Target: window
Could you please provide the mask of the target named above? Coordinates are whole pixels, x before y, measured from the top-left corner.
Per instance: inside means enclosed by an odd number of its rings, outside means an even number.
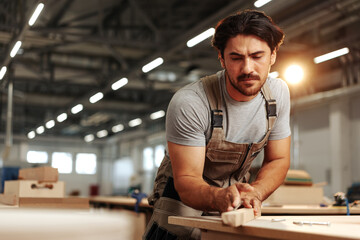
[[[47,163],[48,161],[48,153],[43,151],[28,151],[27,154],[27,162],[32,163]]]
[[[95,174],[96,172],[96,164],[97,166],[96,159],[96,154],[90,153],[80,153],[76,155],[76,173],[81,174]]]
[[[153,148],[149,147],[148,147],[143,150],[143,168],[145,171],[149,171],[153,170],[154,166],[154,159],[153,152]]]
[[[159,167],[164,157],[164,153],[165,149],[164,145],[157,145],[155,148],[155,166],[158,167]]]
[[[72,171],[72,163],[73,163],[71,154],[70,153],[62,152],[54,152],[52,155],[52,166],[53,168],[57,168],[59,173],[71,173]]]

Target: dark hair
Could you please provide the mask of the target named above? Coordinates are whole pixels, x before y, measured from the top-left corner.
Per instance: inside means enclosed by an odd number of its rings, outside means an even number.
[[[244,10],[246,11],[239,12],[234,15],[229,16],[223,19],[217,24],[215,33],[212,39],[212,45],[220,52],[222,57],[223,57],[224,52],[228,39],[237,36],[238,34],[249,35],[254,35],[258,37],[266,42],[270,48],[271,52],[275,50],[277,51],[281,44],[283,43],[284,35],[283,31],[274,23],[272,19],[263,12],[258,11],[254,10]]]

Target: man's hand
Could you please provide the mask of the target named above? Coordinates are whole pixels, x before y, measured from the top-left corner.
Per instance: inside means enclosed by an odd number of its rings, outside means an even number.
[[[254,214],[256,217],[261,216],[261,197],[259,192],[254,187],[249,184],[245,183],[237,183],[235,184],[240,194],[240,197],[242,202],[242,206],[246,208],[253,208],[254,210]]]

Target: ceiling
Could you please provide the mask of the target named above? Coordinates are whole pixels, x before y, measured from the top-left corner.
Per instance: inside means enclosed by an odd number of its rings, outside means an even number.
[[[45,6],[34,26],[29,27],[27,22],[39,1],[27,0],[0,0],[0,67],[6,65],[8,70],[0,85],[1,122],[0,127],[0,134],[4,134],[9,127],[7,120],[12,123],[12,133],[17,136],[24,136],[65,111],[69,117],[62,123],[57,122],[53,128],[45,130],[42,136],[81,138],[89,134],[95,134],[100,130],[106,129],[109,133],[108,137],[122,133],[113,133],[110,128],[117,124],[124,124],[124,132],[139,128],[155,131],[164,128],[164,118],[152,121],[148,115],[159,110],[165,110],[169,101],[176,90],[202,76],[221,70],[216,51],[211,48],[209,39],[191,48],[185,46],[188,40],[207,29],[216,25],[217,21],[230,14],[242,9],[254,8],[254,1],[246,0],[209,0],[205,1],[177,0],[54,0],[43,1]],[[286,36],[284,44],[279,51],[277,61],[272,70],[279,72],[281,77],[284,68],[291,63],[298,63],[305,67],[305,80],[302,85],[290,86],[292,99],[318,92],[359,84],[360,34],[360,0],[274,0],[259,9],[266,12],[284,29]],[[348,46],[350,53],[342,57],[319,64],[314,64],[313,58],[322,54]],[[143,65],[161,56],[165,60],[161,66],[147,73],[140,71]],[[124,77],[128,78],[128,84],[114,92],[111,88],[111,84]],[[17,55],[13,58],[9,58],[9,53],[17,40],[22,40],[22,45]],[[104,94],[104,98],[92,105],[88,98],[100,91]],[[134,128],[128,127],[128,121],[141,117],[143,124]],[[79,103],[83,104],[83,110],[76,114],[71,114],[70,109]],[[13,97],[12,116],[7,114],[9,95]],[[12,83],[13,94],[8,91]]]

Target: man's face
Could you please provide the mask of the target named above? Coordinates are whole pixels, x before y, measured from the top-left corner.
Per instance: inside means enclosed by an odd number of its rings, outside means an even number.
[[[274,63],[276,58],[276,52],[271,53],[270,49],[266,42],[259,38],[253,35],[237,35],[237,36],[229,39],[224,50],[224,56],[220,58],[222,66],[226,71],[226,84],[228,92],[233,99],[240,101],[247,101],[256,96],[265,82],[271,67]]]

